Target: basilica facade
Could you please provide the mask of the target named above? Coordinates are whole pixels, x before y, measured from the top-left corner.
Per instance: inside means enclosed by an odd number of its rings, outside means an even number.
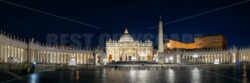
[[[131,36],[126,28],[123,35],[122,35],[118,41],[116,40],[111,40],[111,39],[106,42],[106,59],[108,62],[121,61],[149,61],[149,62],[153,61],[153,45],[151,41],[149,40],[145,40],[147,41],[143,42],[136,40]]]

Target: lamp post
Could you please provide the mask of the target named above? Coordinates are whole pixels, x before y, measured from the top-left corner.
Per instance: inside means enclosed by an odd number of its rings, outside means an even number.
[[[136,57],[134,56],[132,56],[131,59],[134,65],[134,61],[136,61]]]
[[[171,56],[169,58],[171,64],[173,61],[173,56]]]
[[[103,63],[104,61],[103,65],[107,65],[108,59],[103,59]]]
[[[195,61],[193,62],[196,63],[196,59],[199,57],[198,54],[195,53],[195,54],[191,56],[194,58]]]
[[[13,69],[13,64],[14,62],[13,57],[9,57],[7,58],[8,60],[8,67],[9,69]]]
[[[135,61],[136,59],[135,55],[134,57],[133,55],[131,58],[132,61]]]

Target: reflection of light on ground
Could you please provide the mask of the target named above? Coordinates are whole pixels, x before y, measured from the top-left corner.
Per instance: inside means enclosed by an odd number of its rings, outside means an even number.
[[[138,71],[139,83],[147,83],[147,78],[148,80],[147,76],[148,78],[148,71],[144,70],[140,70],[142,71]],[[137,81],[137,83],[138,83],[138,82]]]
[[[131,81],[129,82],[134,83],[136,82],[136,70],[130,70],[130,76],[131,80],[130,78]]]
[[[242,79],[242,83],[248,83],[248,79],[247,75],[246,66],[244,62],[243,66],[243,70]]]
[[[194,68],[191,73],[192,73],[192,78],[191,83],[200,83],[200,70],[199,72],[198,68]]]
[[[148,76],[148,72],[150,71],[142,70],[138,70],[140,71],[135,70],[131,70],[130,73],[130,81],[131,79],[130,83],[147,83]]]
[[[173,69],[168,69],[168,75],[167,73],[168,77],[168,83],[174,83],[175,77],[175,75],[173,74],[175,74]]]
[[[103,68],[102,72],[102,76],[103,80],[102,78],[103,82],[104,83],[106,83],[107,75],[108,73],[105,72],[107,71],[106,68]]]
[[[37,79],[38,77],[37,73],[33,73],[35,74],[31,74],[29,79],[29,83],[37,83]]]
[[[79,75],[79,71],[77,69],[76,74],[76,80],[79,80],[80,76]]]

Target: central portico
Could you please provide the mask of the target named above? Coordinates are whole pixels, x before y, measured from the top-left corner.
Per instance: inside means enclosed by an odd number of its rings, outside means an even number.
[[[107,58],[108,62],[119,61],[147,61],[151,62],[153,59],[153,49],[152,42],[149,40],[147,40],[144,42],[139,41],[135,40],[134,39],[129,33],[127,29],[128,28],[126,28],[123,35],[122,35],[118,41],[113,40],[109,39],[106,43],[106,60]]]

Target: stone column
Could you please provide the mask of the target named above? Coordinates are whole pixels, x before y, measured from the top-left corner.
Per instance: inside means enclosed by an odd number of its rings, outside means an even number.
[[[81,53],[80,56],[80,64],[83,64],[83,53]]]
[[[64,63],[65,59],[65,54],[63,53],[61,54],[62,58],[62,64],[65,64],[65,61]]]
[[[3,46],[1,42],[0,45],[0,62],[3,63],[3,55],[2,46]]]
[[[223,54],[220,54],[221,58],[220,56],[221,60],[220,64],[224,63],[223,58]]]
[[[213,62],[214,55],[213,54],[209,55],[211,56],[211,60],[210,60],[212,64]]]
[[[19,50],[20,62],[23,63],[23,59],[24,59],[22,51],[22,48],[19,48]]]
[[[205,56],[205,64],[209,63],[208,62],[208,58],[206,54]]]
[[[82,53],[82,64],[84,64],[84,53]]]
[[[65,64],[65,55],[66,57],[65,53],[62,53],[62,63]]]
[[[80,53],[79,56],[80,64],[82,64],[82,53]]]
[[[44,61],[45,57],[44,51],[41,51],[42,55],[42,64],[43,64],[45,60]]]
[[[9,63],[8,60],[9,62],[8,57],[10,57],[10,52],[9,54],[10,48],[8,45],[6,51],[7,57],[6,58],[6,62]]]
[[[11,61],[12,64],[14,58],[13,57],[13,48],[14,47],[10,46],[10,52],[9,50],[10,56],[9,58],[12,58]]]
[[[16,51],[14,45],[13,45],[12,49],[12,53],[13,61],[11,62],[16,63],[15,59],[16,61]]]
[[[226,56],[227,55],[223,54],[223,63],[226,63]]]
[[[61,63],[64,64],[64,53],[61,53]]]
[[[46,57],[47,61],[46,59],[46,64],[49,64],[50,60],[49,51],[46,51]]]
[[[77,52],[75,55],[76,60],[76,64],[79,64],[79,54]]]
[[[57,58],[57,64],[61,64],[61,56],[60,52],[57,52],[57,56],[58,60]]]
[[[86,59],[86,64],[89,64],[89,54],[87,54]],[[113,57],[112,56],[112,58],[113,58]]]
[[[79,52],[78,54],[77,57],[78,55],[77,61],[78,59],[78,64],[81,64],[81,54]]]
[[[83,58],[83,64],[86,64],[86,54],[84,54],[83,56],[84,60]]]
[[[21,52],[20,48],[17,48],[17,56],[19,60],[18,62],[21,63]]]
[[[58,52],[58,64],[61,64],[61,54],[62,53]]]
[[[52,50],[50,53],[50,64],[54,64],[55,59],[54,56],[54,52]]]
[[[43,50],[42,53],[42,59],[41,63],[44,64],[45,60],[45,55]]]
[[[54,59],[55,57],[55,62],[53,63],[58,64],[59,59],[59,55],[58,52],[55,51],[54,53],[55,55]]]
[[[208,54],[206,57],[207,60],[206,64],[209,64],[210,62],[210,56]]]
[[[46,51],[43,51],[43,56],[44,54],[43,59],[43,60],[44,65],[47,61],[47,58]]]
[[[48,50],[47,52],[46,50],[46,64],[49,64],[50,59],[49,54]]]
[[[249,56],[250,56],[248,51],[247,56],[247,60],[249,63]]]
[[[59,63],[62,64],[62,55],[59,51]]]
[[[36,58],[36,62],[39,63],[40,63],[40,59],[39,50],[35,50],[37,51],[36,55],[37,53]]]
[[[40,60],[40,64],[42,64],[43,56],[43,54],[41,50],[39,52]]]
[[[6,58],[5,49],[5,45],[2,45],[2,59],[4,64],[5,62],[5,56]]]
[[[4,45],[1,45],[1,60],[3,64],[4,62],[4,57],[5,59],[4,55],[5,57],[4,52]]]
[[[3,53],[5,53],[4,45],[2,45],[1,48],[1,50],[2,62],[5,63],[5,56],[7,56]]]
[[[65,55],[64,53],[63,53],[61,54],[62,58],[62,64],[66,64],[64,63]]]

